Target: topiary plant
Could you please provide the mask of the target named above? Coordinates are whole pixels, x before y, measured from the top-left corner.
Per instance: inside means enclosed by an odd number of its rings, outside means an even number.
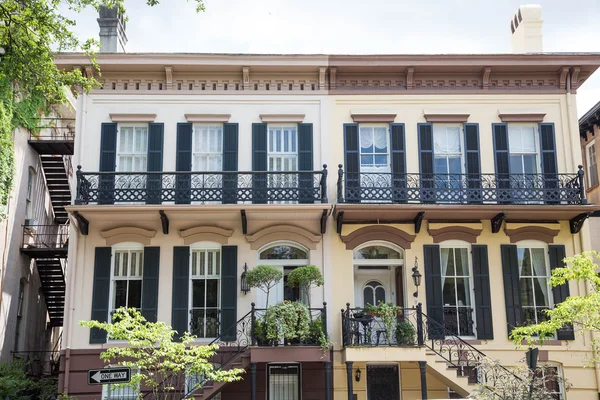
[[[309,310],[311,307],[311,286],[318,287],[323,286],[324,280],[319,268],[313,265],[310,265],[296,268],[289,273],[287,282],[290,287],[299,287],[306,297]]]
[[[248,271],[246,275],[246,283],[251,287],[257,288],[266,293],[266,304],[265,308],[269,308],[269,294],[271,289],[276,286],[283,277],[283,272],[274,266],[264,265],[258,265],[253,269]]]

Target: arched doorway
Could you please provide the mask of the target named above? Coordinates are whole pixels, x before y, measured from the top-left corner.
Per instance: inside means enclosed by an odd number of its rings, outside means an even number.
[[[405,287],[403,265],[404,267],[404,249],[387,242],[376,241],[378,242],[367,242],[354,250],[353,256],[355,291],[355,306],[364,307],[368,304],[375,305],[379,302],[391,302],[401,307],[405,307]]]

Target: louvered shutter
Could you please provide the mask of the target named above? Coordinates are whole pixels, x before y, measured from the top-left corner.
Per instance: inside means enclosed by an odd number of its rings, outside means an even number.
[[[510,180],[509,151],[508,128],[507,124],[501,123],[503,124],[492,124],[494,140],[495,165],[496,175],[496,199],[499,204],[509,204],[511,201]]]
[[[267,158],[268,160],[267,145],[267,124],[261,123],[252,123],[252,171],[257,172],[268,171]],[[267,204],[267,174],[254,174],[252,185],[252,200],[254,204]]]
[[[186,331],[190,331],[188,323],[189,317],[189,292],[190,246],[182,246],[180,247],[174,247],[173,266],[172,299],[172,319],[171,324],[172,328],[178,332],[174,338],[179,341],[181,335]]]
[[[147,172],[162,172],[163,168],[163,154],[164,132],[164,123],[150,123],[149,126],[148,145],[147,158]],[[147,193],[146,204],[162,204],[162,174],[149,174],[147,180]]]
[[[142,301],[141,312],[145,319],[150,322],[156,322],[157,320],[159,280],[160,258],[160,247],[145,247],[144,250],[143,262]]]
[[[116,167],[117,123],[102,123],[101,128],[100,159],[100,172],[114,172]],[[106,175],[100,175],[98,185],[98,204],[114,204],[115,174],[108,174]]]
[[[298,171],[314,171],[313,158],[313,123],[308,123],[306,124],[298,124]],[[299,202],[302,204],[314,203],[314,177],[312,173],[308,174],[299,174]]]
[[[391,160],[392,182],[392,201],[402,203],[406,202],[408,197],[407,188],[406,162],[405,139],[405,125],[402,123],[390,123]]]
[[[501,245],[501,251],[503,275],[504,288],[508,333],[509,337],[513,328],[522,325],[522,308],[521,303],[520,280],[517,249],[517,245]]]
[[[546,204],[560,204],[561,195],[559,187],[555,135],[554,123],[541,123],[539,126],[541,150],[544,195],[543,197]]]
[[[549,258],[551,271],[557,268],[564,268],[564,264],[563,260],[566,256],[565,245],[549,245]],[[569,283],[567,281],[566,283],[552,288],[554,304],[556,305],[566,300],[570,295]],[[557,339],[562,340],[575,340],[574,330],[572,325],[565,325],[564,327],[557,331]]]
[[[177,126],[176,153],[176,172],[190,172],[192,167],[192,143],[193,129],[191,123],[178,123]],[[176,204],[190,204],[191,200],[191,173],[186,173],[184,174],[178,174],[176,177],[175,193],[174,195]]]
[[[237,279],[238,273],[237,246],[222,246],[221,255],[222,253],[221,286],[221,315],[220,319],[221,337],[221,341],[232,341],[236,339],[237,331],[236,327],[237,317],[237,304],[238,290]]]
[[[473,274],[475,301],[475,312],[477,335],[477,339],[493,339],[493,324],[489,274],[488,253],[486,245],[472,245],[472,256]]]
[[[238,145],[239,135],[238,133],[239,127],[237,123],[224,123],[223,148],[223,160],[222,171],[238,171]],[[238,174],[223,174],[223,194],[222,198],[223,204],[237,204]]]
[[[432,123],[419,123],[418,128],[419,136],[418,140],[419,146],[419,161],[421,178],[420,183],[421,188],[420,197],[422,203],[432,203],[436,201],[434,166],[434,148]]]
[[[112,251],[111,247],[96,247],[95,252],[94,271],[92,299],[91,320],[95,320],[101,322],[107,322],[108,318],[109,304],[110,281],[111,261]],[[92,344],[102,343],[106,343],[106,331],[101,330],[93,327],[90,332],[90,338],[89,342]]]
[[[432,321],[428,327],[428,335],[430,339],[442,339],[445,337],[444,326],[444,314],[443,291],[441,283],[440,250],[439,245],[423,245],[424,255],[424,264],[427,306],[427,313],[428,319]]]
[[[481,203],[483,199],[482,196],[482,192],[480,162],[479,128],[479,124],[475,123],[464,123],[465,141],[465,164],[467,176],[466,184],[467,186],[466,198],[469,203]]]
[[[345,161],[344,169],[345,169],[344,183],[345,187],[345,193],[344,198],[347,203],[357,203],[361,200],[360,177],[360,150],[358,124],[344,124],[344,139]]]

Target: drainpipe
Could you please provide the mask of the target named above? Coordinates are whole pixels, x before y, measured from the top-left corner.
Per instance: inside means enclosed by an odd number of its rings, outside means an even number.
[[[353,394],[354,396],[353,389],[353,378],[352,374],[353,370],[353,362],[351,361],[346,361],[347,383],[347,394],[348,400],[353,400]]]

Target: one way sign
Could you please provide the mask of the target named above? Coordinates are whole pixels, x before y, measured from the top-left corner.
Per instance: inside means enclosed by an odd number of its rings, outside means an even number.
[[[114,383],[125,383],[130,382],[131,378],[131,371],[129,367],[121,367],[117,368],[111,368],[91,370],[88,371],[88,385],[100,385]]]

